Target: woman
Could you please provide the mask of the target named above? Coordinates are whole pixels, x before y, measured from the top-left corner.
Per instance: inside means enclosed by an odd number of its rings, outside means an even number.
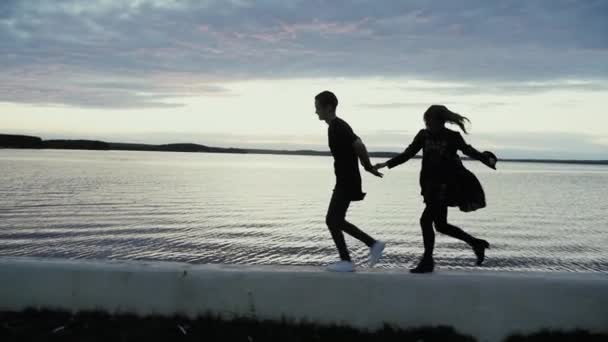
[[[424,114],[426,129],[421,129],[410,145],[402,153],[386,162],[374,165],[377,170],[386,167],[392,168],[404,163],[414,156],[423,148],[423,157],[420,178],[421,192],[426,206],[420,219],[424,245],[424,253],[418,265],[409,271],[413,273],[425,273],[434,271],[433,253],[435,238],[433,223],[437,231],[468,243],[472,248],[477,258],[477,265],[481,265],[485,258],[485,249],[491,247],[486,240],[475,238],[458,227],[452,225],[447,222],[447,214],[448,206],[458,206],[464,211],[471,211],[485,206],[485,199],[483,191],[476,177],[464,168],[457,154],[458,150],[494,169],[497,160],[494,154],[490,152],[481,153],[465,142],[459,132],[445,128],[446,122],[458,125],[463,132],[467,133],[464,123],[469,120],[465,117],[451,111],[443,105],[431,105]]]

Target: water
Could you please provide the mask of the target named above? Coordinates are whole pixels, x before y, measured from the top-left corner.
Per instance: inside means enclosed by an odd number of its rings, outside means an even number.
[[[0,149],[0,255],[77,258],[184,261],[194,263],[321,265],[336,259],[337,253],[324,222],[333,183],[332,158],[326,157],[109,151],[16,150]],[[464,162],[478,176],[486,191],[488,207],[472,213],[450,209],[449,220],[474,235],[488,240],[492,244],[484,269],[531,271],[608,272],[608,166],[511,163],[500,163],[496,172],[476,162]],[[387,253],[377,268],[411,267],[422,252],[422,240],[418,220],[423,208],[418,185],[419,160],[413,160],[395,169],[387,171],[383,180],[364,173],[364,189],[368,194],[365,201],[352,204],[347,218],[372,236],[388,241]],[[474,255],[466,244],[438,234],[435,251],[437,266],[442,269],[474,269]],[[348,236],[347,241],[356,264],[365,263],[368,248]]]

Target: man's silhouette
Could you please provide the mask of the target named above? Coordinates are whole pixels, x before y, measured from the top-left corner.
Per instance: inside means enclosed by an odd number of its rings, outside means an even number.
[[[371,164],[365,145],[346,122],[336,116],[336,108],[338,104],[337,98],[331,91],[324,91],[315,96],[315,107],[319,120],[325,121],[328,125],[328,142],[333,157],[336,182],[326,217],[326,222],[339,253],[340,261],[329,265],[326,270],[340,272],[354,272],[354,265],[351,260],[345,241],[343,231],[364,243],[370,248],[369,262],[372,267],[380,259],[386,243],[374,239],[349,222],[345,218],[350,202],[363,200],[366,194],[362,192],[361,176],[359,171],[358,160],[360,160],[365,170],[379,177],[383,176]]]

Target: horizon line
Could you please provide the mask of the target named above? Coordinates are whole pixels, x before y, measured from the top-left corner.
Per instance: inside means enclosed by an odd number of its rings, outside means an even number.
[[[89,139],[43,139],[39,136],[16,134],[8,134],[0,133],[0,138],[4,137],[27,138],[37,140],[41,143],[45,142],[84,143],[95,143],[108,144],[107,148],[79,148],[74,146],[70,147],[19,147],[3,146],[0,143],[0,148],[66,149],[77,150],[120,150],[143,151],[205,153],[228,153],[232,154],[236,153],[297,155],[301,155],[308,156],[313,155],[322,156],[331,155],[330,150],[296,149],[279,149],[257,148],[227,147],[212,146],[189,142],[177,143],[166,143],[158,144],[117,142]],[[608,165],[608,159],[565,159],[543,158],[499,158],[500,161],[515,162],[526,162],[584,164],[604,165]],[[146,150],[136,149],[137,146],[151,148],[155,147],[160,148],[164,147],[168,148],[189,147],[198,147],[202,150],[156,150],[148,149]],[[397,155],[401,152],[387,151],[368,151],[370,157],[386,157],[390,155]],[[120,145],[124,148],[110,148],[110,144]],[[129,146],[133,147],[133,149],[125,148]],[[417,154],[414,158],[421,158]],[[465,156],[463,159],[471,159]]]

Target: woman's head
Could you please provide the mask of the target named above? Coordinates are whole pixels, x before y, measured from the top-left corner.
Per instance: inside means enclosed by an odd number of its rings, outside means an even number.
[[[467,118],[451,111],[444,105],[432,105],[424,112],[424,120],[427,128],[431,131],[436,131],[444,127],[445,123],[447,122],[458,125],[463,132],[467,135],[467,131],[465,125],[465,121],[470,122]]]

